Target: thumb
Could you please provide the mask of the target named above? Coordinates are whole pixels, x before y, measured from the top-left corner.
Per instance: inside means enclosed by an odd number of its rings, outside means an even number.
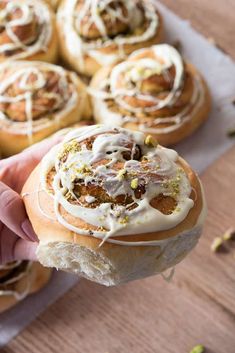
[[[37,237],[27,216],[23,201],[19,194],[14,191],[6,185],[0,181],[0,210],[1,208],[0,216],[0,220],[11,230],[20,237],[24,239],[33,241],[37,241]]]
[[[36,242],[32,243],[33,242],[23,240],[18,238],[18,239],[15,245],[14,250],[13,257],[12,261],[19,260],[26,260],[37,261],[36,252],[36,250],[38,245]]]

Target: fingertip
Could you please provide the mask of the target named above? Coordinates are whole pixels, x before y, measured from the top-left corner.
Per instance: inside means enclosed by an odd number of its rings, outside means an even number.
[[[14,259],[17,260],[24,260],[37,261],[36,251],[38,244],[38,243],[20,239],[16,242],[14,250]]]

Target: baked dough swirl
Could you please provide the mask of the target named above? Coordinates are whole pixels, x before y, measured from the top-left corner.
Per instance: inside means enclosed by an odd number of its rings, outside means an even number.
[[[54,62],[57,60],[58,52],[58,44],[56,32],[56,28],[54,15],[44,1],[38,0],[0,0],[0,62],[11,59],[16,60],[20,59],[27,60],[40,60],[50,62]]]
[[[160,42],[162,35],[162,21],[158,12],[152,0],[64,0],[59,8],[57,17],[61,54],[63,58],[72,68],[81,73],[88,76],[92,76],[99,68],[118,61],[138,48],[146,47]]]
[[[0,265],[0,312],[7,310],[18,302],[24,299],[28,295],[37,291],[45,285],[48,281],[51,275],[51,270],[43,268],[40,264],[27,261],[17,261],[4,265]]]
[[[149,48],[137,50],[129,56],[127,60],[119,64],[106,68],[101,69],[95,76],[92,81],[90,91],[93,97],[94,115],[97,122],[108,123],[112,122],[117,125],[152,134],[158,139],[159,143],[166,146],[178,142],[191,134],[207,119],[210,108],[210,97],[206,83],[199,72],[190,63],[185,63],[179,52],[172,46],[165,44],[160,44]]]
[[[18,62],[8,62],[0,67],[0,149],[4,155],[8,155],[16,153],[33,143],[38,141],[48,136],[61,128],[66,127],[82,119],[90,116],[90,107],[85,86],[77,76],[76,74],[66,70],[59,66],[42,62],[38,62],[16,61]]]
[[[47,266],[54,266],[77,272],[101,283],[110,285],[155,273],[159,273],[179,262],[196,243],[200,234],[205,212],[205,207],[201,185],[195,174],[185,162],[179,158],[176,152],[157,145],[151,136],[146,137],[143,133],[120,128],[98,125],[80,128],[69,133],[61,144],[54,147],[44,158],[41,164],[30,177],[23,190],[26,207],[29,217],[40,240],[37,255],[40,262]],[[37,197],[35,193],[35,181],[38,188]],[[139,266],[145,269],[141,273]]]

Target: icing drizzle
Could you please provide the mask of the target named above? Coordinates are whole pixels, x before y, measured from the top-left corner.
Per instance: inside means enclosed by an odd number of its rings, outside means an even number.
[[[0,104],[1,108],[0,117],[0,127],[7,128],[19,134],[23,134],[27,133],[30,140],[33,133],[49,126],[53,123],[57,123],[59,129],[61,119],[76,107],[79,99],[82,106],[84,98],[82,90],[79,96],[77,91],[78,79],[74,73],[66,71],[61,67],[51,64],[40,62],[25,62],[23,61],[16,64],[12,62],[2,65],[0,73],[1,80],[0,85]],[[19,119],[20,113],[22,118]]]
[[[44,158],[41,165],[41,188],[53,197],[55,214],[57,221],[70,230],[81,235],[93,236],[104,241],[128,245],[151,245],[160,244],[161,241],[141,242],[129,243],[124,237],[132,234],[136,235],[147,232],[155,232],[173,228],[183,221],[187,216],[194,203],[190,197],[191,191],[191,185],[183,169],[177,164],[178,154],[174,151],[160,146],[156,146],[151,137],[146,138],[142,132],[133,132],[125,129],[99,125],[80,128],[67,134],[62,143],[54,147]],[[82,221],[76,227],[71,221],[71,217]],[[90,229],[84,228],[84,223],[90,225]],[[113,239],[117,236],[122,236],[123,240]],[[164,206],[166,201],[169,206]]]
[[[63,23],[65,39],[66,44],[69,50],[78,59],[82,70],[84,66],[84,56],[88,55],[96,60],[101,65],[111,64],[125,57],[125,45],[135,45],[147,41],[156,35],[159,25],[159,20],[156,8],[151,0],[135,0],[131,1],[127,0],[79,0],[64,1],[64,5],[59,9],[58,16],[60,23]],[[89,33],[95,26],[97,33],[97,38],[89,38]],[[120,31],[116,33],[109,32],[120,24]],[[113,52],[108,53],[105,49],[111,47]],[[83,24],[84,18],[87,19],[87,23]],[[79,12],[76,8],[80,5]]]
[[[199,76],[192,77],[193,83],[192,94],[188,101],[184,103],[180,109],[177,103],[181,96],[184,88],[185,74],[184,64],[181,56],[175,48],[166,44],[160,44],[147,49],[141,49],[132,53],[126,61],[114,66],[106,80],[100,83],[98,89],[90,87],[89,91],[93,98],[95,113],[100,121],[105,124],[107,117],[112,120],[116,125],[123,126],[128,123],[138,123],[138,130],[148,133],[168,133],[177,129],[191,119],[191,117],[201,106],[204,98],[204,88]],[[161,86],[158,91],[148,91],[143,88],[147,80],[156,79],[156,75]],[[174,75],[169,71],[174,69]],[[117,108],[122,111],[117,112]],[[164,80],[163,85],[161,80]]]
[[[0,33],[0,39],[2,36],[2,44],[0,44],[0,55],[4,55],[7,59],[26,59],[30,56],[40,51],[47,51],[52,34],[51,16],[48,8],[42,1],[22,0],[12,0],[10,1],[0,1],[0,20],[1,26],[4,31]],[[30,35],[30,29],[34,32]]]

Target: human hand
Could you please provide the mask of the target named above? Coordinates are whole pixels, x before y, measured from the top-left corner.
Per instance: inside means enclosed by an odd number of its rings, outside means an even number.
[[[27,259],[28,260],[36,260],[35,252],[37,247],[37,237],[27,216],[23,201],[20,195],[23,186],[26,180],[32,171],[51,147],[60,141],[61,137],[55,136],[36,144],[22,152],[12,157],[0,161],[0,264],[4,264],[11,261]]]

